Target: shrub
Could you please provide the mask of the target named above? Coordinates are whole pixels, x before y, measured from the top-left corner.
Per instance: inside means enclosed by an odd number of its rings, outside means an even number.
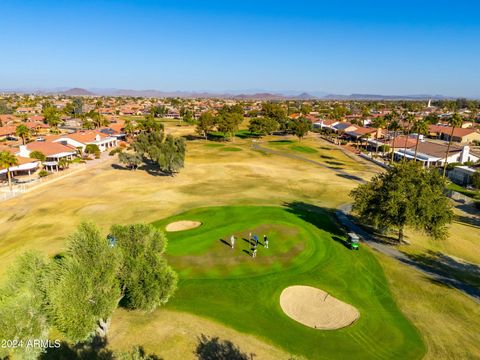
[[[112,149],[109,153],[109,156],[113,156],[123,151],[123,149],[121,148],[114,148],[116,149]]]
[[[381,152],[386,153],[390,151],[390,146],[388,145],[381,145],[380,147],[379,145],[378,151]]]
[[[47,176],[51,174],[49,172],[45,170],[41,170],[38,174],[39,177],[42,178]]]
[[[453,163],[448,163],[447,166],[447,170],[452,170],[457,166],[461,165],[461,163],[455,162]]]

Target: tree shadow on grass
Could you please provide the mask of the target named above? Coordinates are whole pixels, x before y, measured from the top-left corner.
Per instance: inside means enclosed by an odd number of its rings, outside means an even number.
[[[39,357],[40,360],[111,360],[115,359],[113,352],[107,348],[107,342],[105,338],[96,336],[90,342],[82,342],[75,344],[70,344],[64,341],[60,342],[60,347],[56,348],[48,348],[45,353],[42,353]]]
[[[398,259],[403,262],[409,264],[434,275],[430,280],[435,283],[458,289],[466,293],[480,301],[480,267],[479,265],[461,261],[439,252],[430,251],[419,254],[409,254],[405,253],[406,259]]]
[[[335,216],[335,210],[321,207],[314,205],[302,202],[291,202],[284,204],[288,212],[292,213],[301,219],[315,226],[320,229],[328,232],[332,234],[338,236],[342,236],[346,234],[340,224],[337,223]]]
[[[455,217],[455,221],[461,224],[477,228],[480,228],[480,217],[472,216],[468,216],[458,215],[456,216]]]
[[[203,334],[198,337],[198,344],[193,354],[200,360],[252,360],[256,355],[253,353],[248,354],[241,351],[239,347],[230,341],[228,340],[222,340],[217,337],[209,337]]]
[[[133,351],[117,353],[107,348],[108,343],[106,339],[98,336],[95,336],[90,342],[82,342],[75,344],[70,344],[64,341],[60,342],[60,347],[56,348],[49,348],[39,356],[39,360],[133,360],[163,360],[155,354],[147,354],[142,346],[134,347]]]
[[[349,174],[345,174],[344,173],[340,174],[337,174],[335,175],[349,180],[352,180],[363,183],[366,182],[361,178],[357,176]]]
[[[332,239],[347,248],[350,249],[350,246],[346,240],[341,238],[337,236],[332,236]]]
[[[153,176],[170,176],[172,175],[161,171],[158,166],[153,163],[144,164],[140,166],[135,170],[132,170],[131,168],[114,163],[110,165],[113,169],[131,172],[140,171],[144,171]]]

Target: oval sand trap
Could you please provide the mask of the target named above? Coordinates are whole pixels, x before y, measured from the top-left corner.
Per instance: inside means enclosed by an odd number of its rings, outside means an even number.
[[[301,286],[297,285],[288,287],[283,290],[280,296],[280,304],[283,311],[291,318],[305,325],[316,329],[331,330],[342,328],[350,325],[358,319],[360,315],[356,308],[335,298],[322,290],[308,286]]]
[[[202,222],[194,221],[182,220],[184,221],[179,221],[171,223],[166,226],[166,230],[167,232],[171,232],[182,231],[192,229],[200,226]]]

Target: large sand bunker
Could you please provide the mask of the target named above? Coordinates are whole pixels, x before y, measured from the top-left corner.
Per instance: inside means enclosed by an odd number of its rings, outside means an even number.
[[[194,221],[182,220],[184,221],[179,221],[171,223],[166,226],[166,230],[167,232],[171,232],[182,231],[192,229],[200,226],[202,222]]]
[[[280,296],[280,304],[283,311],[291,318],[307,326],[318,329],[327,330],[339,329],[350,325],[358,319],[360,315],[356,308],[335,298],[322,290],[308,286],[291,286],[284,289]]]

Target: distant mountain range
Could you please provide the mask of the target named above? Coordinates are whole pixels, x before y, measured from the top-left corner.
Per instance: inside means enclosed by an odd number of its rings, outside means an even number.
[[[335,100],[407,100],[450,99],[454,98],[441,95],[418,94],[414,95],[393,95],[371,94],[352,94],[348,95],[336,94],[332,94],[318,91],[310,93],[306,92],[298,92],[290,90],[285,91],[271,92],[259,89],[239,91],[213,92],[203,91],[199,92],[191,91],[161,91],[152,89],[146,90],[118,89],[87,89],[75,87],[75,88],[62,88],[35,90],[21,89],[16,89],[0,90],[1,92],[12,93],[58,94],[72,96],[128,96],[141,97],[164,98],[178,97],[181,98],[215,98],[245,100],[284,100],[288,99],[297,100],[310,100],[314,99]]]

